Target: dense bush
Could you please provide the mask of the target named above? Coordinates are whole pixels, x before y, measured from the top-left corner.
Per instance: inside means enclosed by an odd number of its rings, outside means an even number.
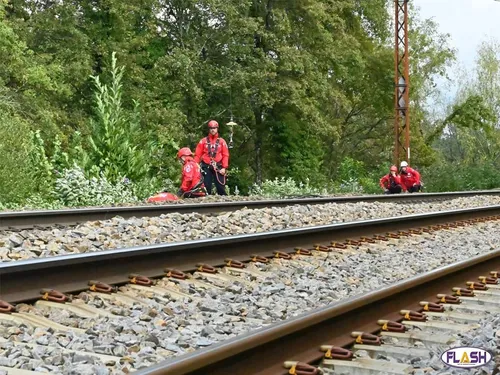
[[[486,162],[482,164],[474,165],[464,165],[458,168],[450,163],[440,162],[430,168],[422,169],[422,178],[425,184],[425,190],[429,192],[463,191],[497,189],[500,187],[500,174],[496,173],[497,167],[491,163]]]
[[[0,166],[0,204],[13,203],[13,204],[21,202],[31,195],[39,181],[32,174],[33,170],[30,161],[30,155],[33,151],[29,136],[30,132],[29,127],[23,120],[16,116],[0,111],[0,153],[1,157]]]
[[[249,195],[251,196],[278,197],[283,197],[307,195],[318,195],[327,194],[326,190],[321,190],[311,187],[308,180],[304,183],[297,183],[291,178],[280,177],[282,178],[276,178],[272,180],[265,180],[260,186],[255,184],[250,188]]]
[[[83,170],[79,166],[75,166],[71,169],[65,169],[56,180],[54,191],[54,198],[62,204],[66,206],[88,206],[107,205],[119,203],[132,203],[138,201],[137,197],[133,195],[131,183],[124,179],[114,183],[110,182],[105,176],[87,178]]]

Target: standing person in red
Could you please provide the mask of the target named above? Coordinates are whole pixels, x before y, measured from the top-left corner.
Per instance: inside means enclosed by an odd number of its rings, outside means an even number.
[[[201,165],[202,170],[204,174],[204,183],[208,194],[210,195],[212,191],[212,183],[214,180],[218,195],[227,195],[225,190],[226,176],[229,160],[229,150],[226,141],[218,135],[219,124],[214,119],[208,122],[209,133],[208,136],[200,140],[196,148],[194,160]]]
[[[394,165],[390,167],[390,173],[383,176],[380,180],[380,187],[384,190],[384,194],[397,194],[402,192],[403,186],[401,181],[401,177],[397,174],[398,170],[396,166]]]
[[[177,157],[183,165],[181,186],[177,194],[179,197],[190,198],[205,196],[206,193],[199,164],[194,161],[192,152],[187,146],[178,150]]]
[[[407,161],[402,161],[400,165],[401,169],[401,179],[403,186],[409,193],[418,192],[420,191],[422,187],[420,177],[421,179],[420,173],[414,169],[409,167]]]

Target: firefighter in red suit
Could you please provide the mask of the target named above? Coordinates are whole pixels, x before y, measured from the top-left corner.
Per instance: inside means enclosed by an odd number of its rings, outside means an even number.
[[[421,190],[422,186],[420,178],[421,178],[420,173],[414,169],[409,167],[407,161],[402,161],[400,165],[401,180],[403,185],[403,188],[409,192],[409,193],[418,192]]]
[[[380,180],[380,187],[384,190],[384,194],[397,194],[402,192],[404,188],[402,184],[401,177],[397,174],[398,170],[396,166],[394,165],[390,167],[390,173],[383,176]]]
[[[204,176],[204,183],[208,194],[211,194],[212,190],[212,182],[215,182],[217,193],[220,195],[227,195],[225,189],[227,169],[229,164],[229,150],[226,141],[219,136],[218,131],[219,125],[217,121],[213,120],[208,122],[209,133],[208,136],[201,139],[196,148],[194,160],[201,165]]]
[[[200,167],[194,160],[191,150],[187,147],[185,147],[178,150],[177,157],[183,165],[181,186],[177,194],[179,197],[190,198],[205,196],[206,194]]]

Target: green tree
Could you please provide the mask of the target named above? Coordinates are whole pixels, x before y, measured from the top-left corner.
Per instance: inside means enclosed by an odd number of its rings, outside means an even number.
[[[444,119],[436,122],[432,131],[428,132],[428,142],[432,141],[438,154],[438,160],[429,172],[429,184],[431,188],[438,190],[490,189],[500,187],[500,179],[491,171],[500,168],[500,129],[498,124],[500,113],[500,70],[500,44],[495,41],[487,41],[480,46],[475,67],[470,71],[461,70],[457,76],[462,77],[458,82],[458,89],[456,97],[448,109]],[[450,169],[457,171],[450,176],[448,172]],[[461,165],[460,169],[456,170],[456,165]]]
[[[411,10],[413,14],[410,21],[410,91],[411,101],[410,116],[412,144],[411,146],[412,164],[421,167],[429,166],[436,161],[437,155],[431,146],[426,141],[427,134],[434,125],[431,120],[433,108],[435,107],[435,97],[439,95],[442,83],[448,79],[447,70],[456,60],[456,50],[449,45],[449,34],[439,33],[437,23],[430,19],[422,19],[417,16],[418,8],[412,6]]]
[[[389,0],[303,0],[141,0],[136,2],[83,0],[79,1],[36,2],[24,0],[10,0],[2,17],[3,70],[0,74],[0,96],[17,108],[12,112],[45,140],[60,138],[57,142],[45,142],[40,160],[49,160],[52,169],[65,169],[74,159],[95,175],[103,170],[111,180],[123,175],[146,183],[156,176],[160,179],[180,174],[174,159],[177,148],[183,146],[195,147],[199,139],[206,134],[206,122],[213,117],[221,123],[221,134],[227,139],[228,129],[223,125],[233,118],[239,125],[234,133],[235,147],[231,152],[230,185],[243,191],[254,182],[284,176],[322,186],[341,178],[341,165],[351,165],[346,159],[372,170],[389,158],[392,150],[393,86],[393,26]],[[447,46],[447,36],[438,33],[435,23],[419,20],[417,9],[412,9],[410,44],[411,48],[412,154],[419,165],[429,165],[437,156],[425,141],[427,136],[439,137],[443,121],[432,121],[426,100],[434,91],[434,81],[453,59],[453,51]],[[110,57],[115,51],[126,74],[120,74]],[[457,115],[444,128],[452,128],[459,118],[475,119]],[[157,148],[141,147],[149,141],[157,143]],[[474,114],[473,105],[465,112]],[[479,104],[460,99],[460,103]]]
[[[89,149],[81,154],[81,160],[86,170],[98,174],[102,173],[108,180],[114,183],[125,177],[138,181],[148,177],[151,169],[151,163],[156,145],[150,134],[144,131],[141,125],[139,106],[137,102],[133,111],[129,114],[123,107],[122,97],[123,93],[122,80],[124,67],[118,67],[115,53],[113,53],[111,67],[111,81],[110,85],[103,84],[98,76],[92,77],[95,83],[96,91],[95,95],[96,107],[96,120],[91,121],[91,134],[89,138]]]

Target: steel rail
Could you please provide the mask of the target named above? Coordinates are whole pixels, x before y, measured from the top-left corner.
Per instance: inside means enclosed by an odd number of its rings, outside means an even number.
[[[402,317],[398,312],[404,309],[422,312],[419,301],[437,301],[436,294],[450,294],[453,287],[466,287],[466,281],[478,281],[478,277],[500,269],[500,250],[495,250],[465,261],[460,261],[408,279],[404,280],[365,294],[355,296],[326,307],[317,309],[277,324],[248,333],[194,352],[167,360],[145,369],[139,370],[136,375],[199,375],[203,374],[218,375],[228,374],[237,375],[284,375],[289,373],[283,366],[284,361],[295,361],[317,365],[325,354],[320,351],[320,345],[331,345],[339,347],[348,347],[355,343],[350,333],[356,331],[377,334],[380,330],[377,320],[381,319],[402,322]]]
[[[480,195],[500,195],[500,190],[483,190],[477,191],[438,193],[422,193],[391,195],[367,195],[343,197],[328,197],[281,199],[249,201],[203,203],[199,204],[193,203],[182,203],[159,205],[148,205],[125,207],[101,207],[74,209],[52,210],[16,211],[0,212],[0,229],[23,229],[37,226],[74,225],[85,221],[106,220],[118,216],[125,218],[158,216],[162,214],[173,213],[191,213],[195,212],[204,214],[225,212],[239,210],[245,208],[256,209],[270,207],[283,207],[293,205],[311,205],[331,203],[383,202],[402,202],[438,200],[446,200],[461,197],[468,197]]]
[[[284,230],[253,234],[207,239],[101,251],[97,252],[32,259],[0,264],[0,299],[11,303],[31,301],[38,298],[40,289],[53,288],[65,293],[70,293],[88,290],[88,280],[97,280],[108,284],[119,285],[129,282],[128,276],[133,273],[153,278],[164,276],[166,267],[188,271],[195,270],[198,263],[203,263],[218,266],[224,265],[227,258],[243,261],[248,261],[251,255],[273,256],[275,251],[293,252],[296,247],[309,247],[315,244],[329,245],[333,241],[342,241],[359,237],[424,226],[496,215],[500,215],[500,205],[473,208],[368,220]]]

